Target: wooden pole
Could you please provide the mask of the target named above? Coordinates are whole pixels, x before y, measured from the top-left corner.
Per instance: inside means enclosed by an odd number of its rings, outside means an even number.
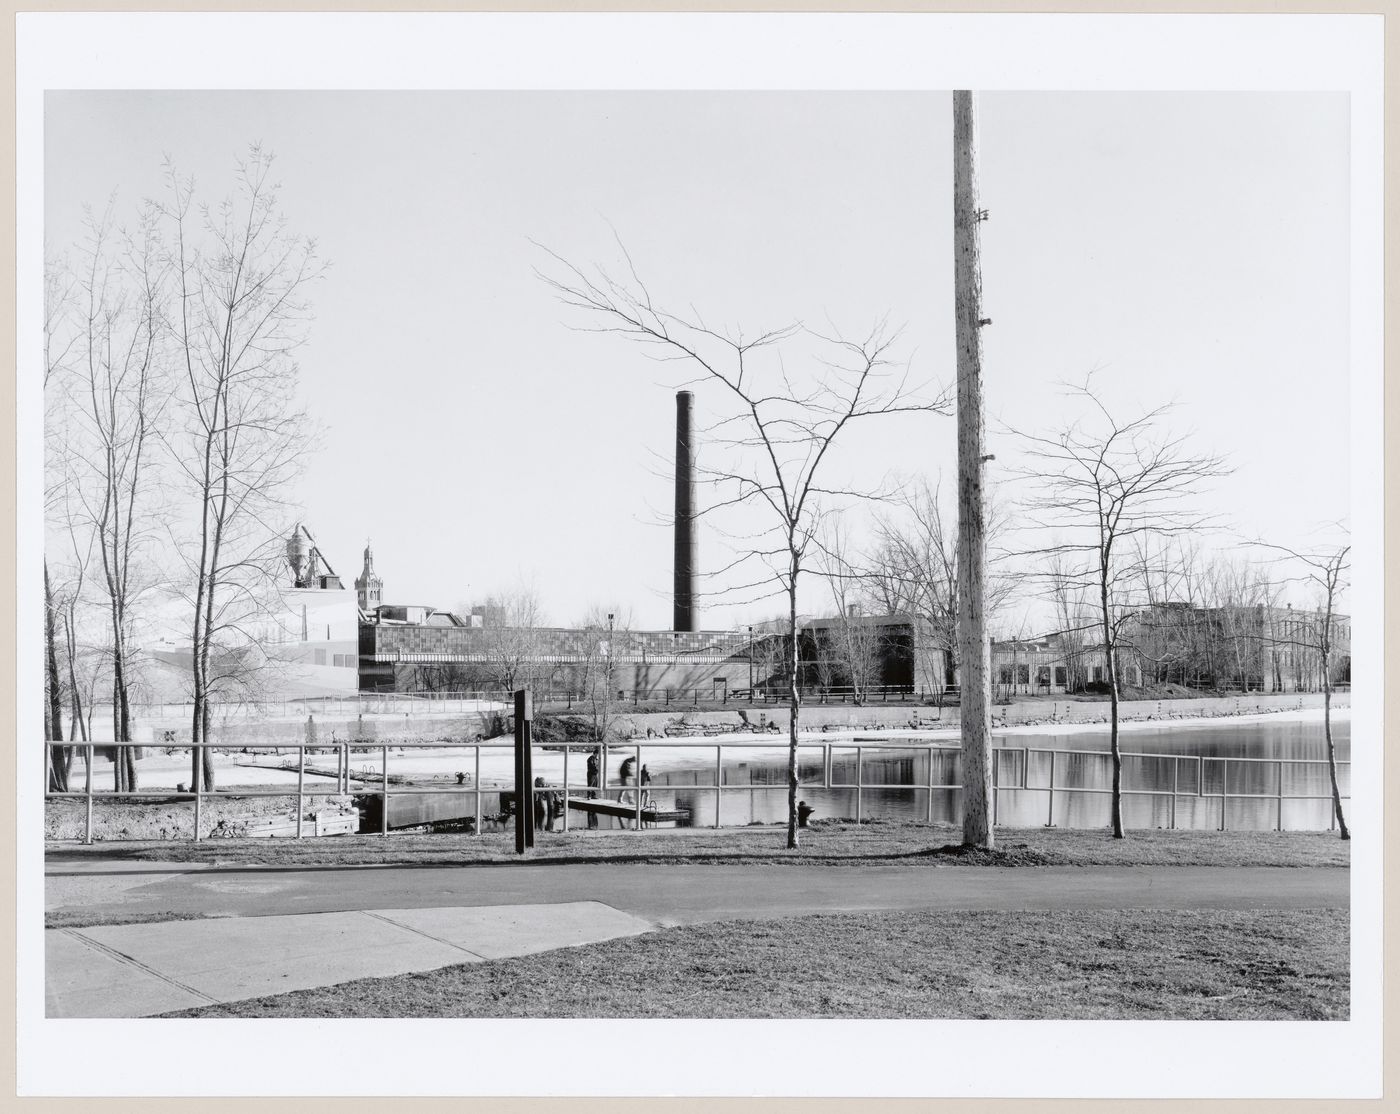
[[[958,475],[958,633],[963,771],[963,837],[966,844],[989,848],[993,846],[991,799],[990,651],[985,623],[984,416],[981,374],[982,345],[980,328],[991,322],[981,317],[981,290],[979,224],[986,214],[977,207],[975,104],[971,91],[953,92],[955,305],[957,360]]]

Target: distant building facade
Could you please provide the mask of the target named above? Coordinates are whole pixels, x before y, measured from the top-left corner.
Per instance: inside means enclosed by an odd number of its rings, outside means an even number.
[[[385,605],[363,616],[359,633],[360,683],[362,691],[405,691],[424,688],[485,689],[505,687],[528,678],[533,686],[560,694],[583,694],[599,683],[644,698],[664,696],[668,691],[702,692],[719,698],[748,687],[755,663],[750,658],[751,641],[740,631],[612,631],[572,628],[520,628],[481,622],[479,615],[464,617],[429,607]]]

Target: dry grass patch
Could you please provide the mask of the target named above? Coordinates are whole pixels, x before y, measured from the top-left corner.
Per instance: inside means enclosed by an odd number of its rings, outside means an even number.
[[[1346,1019],[1349,1007],[1347,914],[1335,910],[1167,912],[1156,909],[1063,912],[893,912],[812,916],[790,920],[730,922],[667,929],[634,938],[399,977],[374,979],[171,1014],[183,1017],[301,1017],[824,1018],[1316,1020]]]
[[[210,919],[203,913],[167,911],[136,913],[108,912],[99,908],[90,910],[45,911],[45,929],[78,928]]]

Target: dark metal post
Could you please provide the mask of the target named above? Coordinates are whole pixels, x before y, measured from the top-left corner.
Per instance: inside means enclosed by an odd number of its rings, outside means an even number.
[[[689,391],[679,391],[676,397],[676,436],[674,530],[673,630],[690,632],[696,629],[695,602],[695,579],[697,572],[697,545],[694,520],[695,514],[694,450],[692,417],[694,395]]]
[[[534,845],[534,803],[531,749],[532,698],[529,690],[517,690],[514,695],[515,703],[515,757],[516,849],[518,854],[522,854]]]

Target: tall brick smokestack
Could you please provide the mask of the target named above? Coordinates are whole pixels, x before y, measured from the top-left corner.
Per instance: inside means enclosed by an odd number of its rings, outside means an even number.
[[[678,391],[676,398],[676,448],[674,526],[674,584],[673,631],[695,631],[697,614],[695,584],[698,568],[695,517],[694,441],[693,436],[693,396],[691,391]]]

